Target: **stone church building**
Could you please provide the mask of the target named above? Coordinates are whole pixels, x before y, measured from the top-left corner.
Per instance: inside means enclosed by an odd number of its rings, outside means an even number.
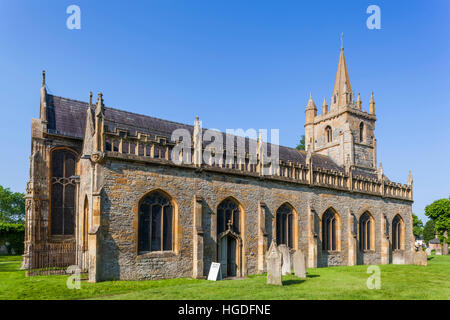
[[[288,246],[292,251],[300,249],[305,254],[308,267],[366,264],[388,264],[414,250],[412,224],[413,180],[410,172],[407,184],[392,182],[383,173],[382,166],[377,164],[377,145],[374,133],[376,118],[374,97],[372,93],[368,111],[363,110],[361,98],[352,90],[343,49],[341,51],[330,106],[324,99],[320,115],[311,95],[306,107],[305,135],[306,151],[280,146],[277,168],[268,175],[263,175],[264,155],[257,149],[253,160],[248,137],[245,155],[232,164],[222,161],[212,164],[195,157],[206,148],[197,119],[193,126],[137,114],[105,106],[100,93],[94,106],[91,95],[88,103],[47,94],[44,72],[41,91],[40,117],[32,120],[32,133],[29,180],[26,192],[26,237],[23,269],[42,267],[42,252],[47,252],[46,262],[57,261],[62,251],[72,263],[89,273],[89,281],[174,278],[179,277],[205,278],[212,262],[220,262],[224,277],[243,277],[265,271],[265,255],[272,241]],[[182,128],[194,134],[192,146],[193,162],[176,164],[171,157],[177,142],[170,138],[174,130]]]

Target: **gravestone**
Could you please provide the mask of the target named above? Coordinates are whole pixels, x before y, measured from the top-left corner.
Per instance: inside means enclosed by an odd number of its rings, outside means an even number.
[[[448,241],[448,232],[446,231],[444,231],[444,235],[443,248],[443,255],[448,255],[449,253],[447,239]]]
[[[414,264],[417,265],[427,266],[427,253],[421,250],[415,252],[414,259]]]
[[[442,255],[442,251],[441,246],[437,247],[435,250],[435,254],[438,255]]]
[[[291,267],[291,260],[290,251],[288,247],[284,244],[280,245],[279,244],[278,248],[282,256],[282,275],[290,275],[291,273],[292,268]]]
[[[211,265],[209,273],[207,280],[215,281],[220,280],[222,280],[221,265],[222,264],[213,262]]]
[[[403,251],[397,251],[392,253],[392,264],[405,264],[405,255]]]
[[[431,254],[431,248],[427,248],[425,251],[428,256],[432,255]]]
[[[281,254],[276,245],[274,241],[272,241],[271,245],[268,252],[266,260],[267,268],[267,284],[282,285],[282,258]]]
[[[297,249],[293,255],[293,259],[294,271],[295,275],[300,278],[306,278],[306,262],[305,257],[301,250]]]

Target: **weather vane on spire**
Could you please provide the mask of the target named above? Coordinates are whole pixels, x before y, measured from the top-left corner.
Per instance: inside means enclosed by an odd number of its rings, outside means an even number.
[[[343,49],[344,45],[344,40],[343,39],[344,35],[342,31],[341,35],[340,39],[341,37],[341,49]]]

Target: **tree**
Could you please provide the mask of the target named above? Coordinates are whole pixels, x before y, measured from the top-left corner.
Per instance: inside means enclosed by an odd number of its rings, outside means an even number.
[[[427,243],[427,245],[429,241],[435,238],[435,224],[433,220],[431,219],[429,219],[426,223],[423,230],[423,237],[424,239]]]
[[[414,235],[416,238],[420,238],[422,236],[423,232],[423,222],[413,213],[412,212],[413,222],[413,231]]]
[[[440,240],[443,241],[444,237],[444,231],[450,231],[450,198],[445,200],[445,199],[436,200],[431,204],[425,207],[425,214],[430,218],[434,220],[435,224],[435,228],[439,235]],[[450,243],[449,239],[447,239],[447,242]]]
[[[25,228],[24,224],[17,224],[0,222],[0,246],[5,245],[9,254],[23,254],[24,248],[24,238]]]
[[[299,140],[299,145],[297,145],[296,149],[299,150],[305,150],[305,135],[302,135],[300,141]]]
[[[5,188],[0,185],[0,222],[11,223],[24,223],[25,213],[25,199],[23,193],[16,192],[12,192],[9,188]]]

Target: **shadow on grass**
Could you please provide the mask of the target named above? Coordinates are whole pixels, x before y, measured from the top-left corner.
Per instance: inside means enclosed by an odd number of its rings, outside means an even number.
[[[300,284],[306,281],[304,280],[299,280],[295,279],[297,280],[286,280],[282,281],[284,287],[286,284],[287,286],[292,285]]]
[[[313,278],[320,277],[320,275],[307,275],[307,278]]]
[[[427,259],[428,261],[434,259],[434,257],[428,257]]]

